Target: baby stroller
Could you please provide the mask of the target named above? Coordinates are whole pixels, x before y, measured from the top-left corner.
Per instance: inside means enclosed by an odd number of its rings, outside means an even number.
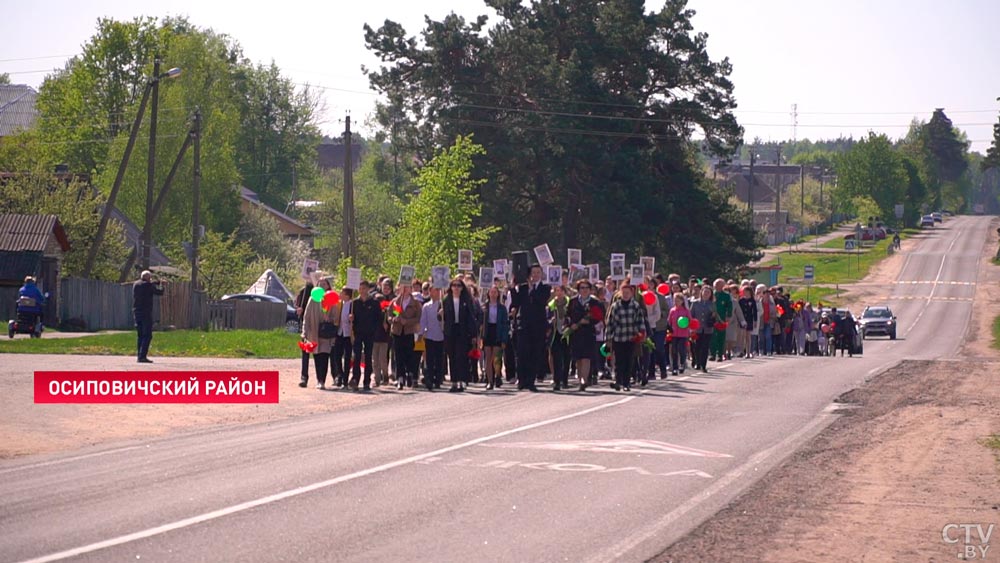
[[[16,334],[30,334],[30,338],[40,338],[44,328],[41,318],[40,306],[34,298],[23,296],[18,298],[16,306],[16,319],[8,321],[8,335],[12,340]]]

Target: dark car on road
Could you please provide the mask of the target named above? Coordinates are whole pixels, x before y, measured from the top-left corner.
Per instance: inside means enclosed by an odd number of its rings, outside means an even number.
[[[286,322],[293,322],[297,321],[297,317],[295,309],[287,303],[276,297],[265,294],[234,294],[230,295],[224,295],[221,299],[222,301],[231,300],[236,300],[256,302],[267,302],[280,303],[286,305]]]
[[[860,328],[860,332],[862,339],[875,334],[887,336],[892,340],[896,340],[897,330],[897,324],[896,317],[888,306],[870,306],[865,308],[859,320]]]

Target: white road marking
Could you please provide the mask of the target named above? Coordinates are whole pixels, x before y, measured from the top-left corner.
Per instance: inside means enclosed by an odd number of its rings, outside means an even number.
[[[0,474],[4,474],[19,471],[32,469],[65,463],[123,452],[146,447],[147,446],[130,446],[89,454],[37,463],[8,468],[0,470]]]
[[[588,452],[661,455],[675,455],[718,458],[727,458],[733,456],[726,454],[682,446],[653,440],[639,439],[612,439],[605,440],[560,441],[556,442],[514,442],[486,444],[481,444],[481,447],[534,449],[551,450],[567,452]]]
[[[342,483],[422,461],[445,454],[518,433],[568,420],[629,402],[637,398],[640,394],[635,394],[610,403],[606,403],[570,414],[537,422],[402,459],[316,483],[299,487],[173,522],[94,543],[27,560],[22,563],[41,563],[60,560],[140,540],[202,523],[332,486]]]
[[[820,414],[798,431],[773,446],[754,455],[744,464],[729,472],[710,485],[704,490],[689,499],[650,526],[642,525],[640,533],[633,533],[625,540],[591,558],[590,561],[601,563],[620,559],[627,553],[651,538],[661,534],[663,530],[705,501],[732,484],[746,473],[752,471],[776,452],[781,451],[787,453],[792,451],[791,446],[802,437],[813,431],[816,426],[826,423],[832,415]]]
[[[938,286],[937,282],[939,282],[947,258],[952,249],[959,239],[958,236],[961,232],[960,230],[955,233],[953,241],[942,256],[940,266],[934,281],[935,282],[929,295],[928,296],[928,300],[933,299],[934,294]],[[918,323],[920,319],[927,310],[927,306],[924,306],[904,335],[905,339]]]

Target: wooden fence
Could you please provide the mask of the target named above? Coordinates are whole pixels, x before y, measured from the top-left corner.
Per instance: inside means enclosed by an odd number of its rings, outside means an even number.
[[[241,301],[211,301],[202,293],[191,295],[190,282],[171,282],[164,285],[164,295],[154,299],[153,315],[154,329],[184,329],[200,327],[217,330],[251,329],[256,330],[266,330],[286,326],[286,308],[284,304]],[[114,329],[125,330],[134,328],[132,289],[132,283],[120,284],[87,279],[65,278],[62,282],[59,303],[60,317],[63,323],[89,331]],[[191,318],[192,311],[198,318]],[[192,310],[192,299],[196,301]]]
[[[5,326],[7,321],[16,317],[16,304],[19,292],[19,287],[15,286],[5,286],[0,288],[0,314]]]
[[[89,279],[73,278],[63,278],[61,285],[61,294],[59,298],[60,319],[63,323],[90,331],[109,329],[130,329],[135,327],[132,312],[132,284],[120,284]]]
[[[208,306],[208,318],[207,323],[209,330],[234,330],[238,329],[261,330],[268,330],[285,326],[286,322],[286,306],[281,303],[241,301],[237,300],[230,300],[226,301],[209,301]]]

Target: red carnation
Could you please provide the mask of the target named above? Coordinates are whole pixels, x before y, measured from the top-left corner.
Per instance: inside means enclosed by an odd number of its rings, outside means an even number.
[[[599,306],[595,305],[590,307],[590,315],[591,319],[595,322],[601,322],[603,319],[603,311]]]

